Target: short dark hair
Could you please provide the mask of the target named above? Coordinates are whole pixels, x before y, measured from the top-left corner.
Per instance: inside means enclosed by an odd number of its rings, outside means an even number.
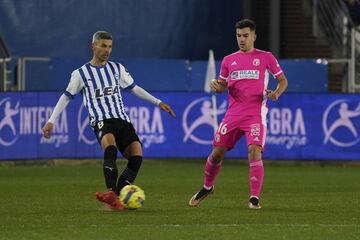
[[[94,42],[99,40],[102,39],[112,40],[113,39],[110,33],[109,33],[105,31],[98,31],[94,33],[92,39],[92,43],[94,43]]]
[[[235,29],[242,29],[248,27],[250,28],[250,30],[255,32],[256,30],[256,24],[253,20],[247,19],[243,19],[235,23]]]

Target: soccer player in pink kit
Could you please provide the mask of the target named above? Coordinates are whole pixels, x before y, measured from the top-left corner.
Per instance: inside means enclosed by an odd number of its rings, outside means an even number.
[[[262,187],[264,175],[264,170],[262,158],[266,136],[266,117],[268,109],[266,105],[267,97],[276,102],[287,87],[287,80],[275,57],[269,52],[264,51],[254,48],[256,24],[251,20],[243,19],[235,24],[237,42],[240,50],[225,57],[222,61],[220,75],[218,80],[213,80],[210,86],[213,91],[221,93],[228,89],[229,99],[229,105],[227,111],[214,136],[213,143],[213,149],[206,162],[204,184],[200,191],[195,194],[189,201],[189,206],[196,206],[211,193],[213,193],[216,178],[221,169],[221,165],[227,151],[231,150],[240,138],[245,135],[248,147],[249,173],[250,193],[249,208],[254,209],[260,209],[259,199]],[[273,91],[267,89],[269,71],[278,81],[277,88]]]

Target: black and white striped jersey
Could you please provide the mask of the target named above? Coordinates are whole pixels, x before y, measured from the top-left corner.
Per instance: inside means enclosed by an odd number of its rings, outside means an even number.
[[[125,68],[124,66],[119,63],[109,61],[103,66],[94,66],[89,63],[87,63],[72,72],[70,81],[68,85],[65,94],[72,99],[77,93],[81,92],[83,99],[83,105],[87,108],[89,113],[90,125],[94,126],[96,122],[106,119],[115,118],[120,118],[129,122],[131,121],[126,113],[121,94],[121,90],[129,90],[136,86],[129,72]]]

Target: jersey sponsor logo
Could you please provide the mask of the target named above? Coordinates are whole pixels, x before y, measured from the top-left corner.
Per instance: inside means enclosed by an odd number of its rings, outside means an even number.
[[[50,116],[53,110],[53,107],[43,106],[29,106],[28,102],[26,106],[21,106],[21,102],[8,97],[0,100],[0,145],[7,146],[13,146],[18,141],[22,141],[21,136],[38,135],[42,136],[42,128],[46,121]],[[65,109],[54,124],[52,134],[50,139],[43,138],[39,138],[41,144],[53,144],[57,149],[62,144],[68,143],[69,139],[68,132],[68,127],[66,111]]]
[[[208,134],[210,129],[210,131],[213,131],[214,114],[211,103],[211,99],[207,97],[203,97],[193,101],[186,107],[182,116],[182,125],[184,132],[183,142],[193,141],[194,142],[203,145],[211,145],[213,140],[208,137],[212,137],[212,134]],[[227,102],[228,101],[224,100],[221,105],[217,107],[217,117],[224,114],[227,108]],[[215,141],[220,140],[220,136],[215,137]],[[206,133],[204,135],[201,133]]]
[[[233,71],[231,74],[231,80],[235,80],[250,79],[259,79],[260,73],[260,71],[258,70],[240,70],[236,71]]]
[[[324,139],[323,144],[327,144],[331,143],[334,145],[341,147],[351,147],[355,145],[360,142],[360,138],[359,134],[360,124],[359,117],[360,119],[360,103],[352,103],[348,100],[344,99],[340,99],[333,102],[328,106],[324,112],[322,120],[322,125],[324,133]]]
[[[109,96],[117,94],[119,94],[120,90],[118,85],[114,86],[111,86],[105,87],[102,89],[95,89],[95,94],[96,98],[104,97],[105,96]]]
[[[285,148],[289,150],[296,146],[302,146],[307,144],[308,140],[306,132],[306,128],[303,115],[302,109],[298,108],[297,109],[283,108],[272,108],[269,112],[268,134],[266,139],[266,143],[270,145],[276,145],[285,146]]]

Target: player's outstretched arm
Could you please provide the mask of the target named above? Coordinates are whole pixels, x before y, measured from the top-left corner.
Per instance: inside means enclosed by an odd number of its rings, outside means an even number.
[[[53,128],[54,123],[60,114],[65,108],[68,104],[70,100],[69,97],[64,94],[59,98],[59,99],[50,118],[49,119],[42,129],[43,133],[43,136],[46,138],[50,138]]]
[[[163,110],[167,112],[172,116],[175,117],[175,113],[174,112],[171,108],[170,106],[158,99],[153,96],[145,90],[142,88],[138,86],[136,86],[131,90],[133,94],[140,98],[160,107]]]
[[[210,82],[210,86],[211,90],[217,93],[221,93],[225,91],[227,87],[227,82],[225,80],[219,79],[217,80],[215,79]]]

